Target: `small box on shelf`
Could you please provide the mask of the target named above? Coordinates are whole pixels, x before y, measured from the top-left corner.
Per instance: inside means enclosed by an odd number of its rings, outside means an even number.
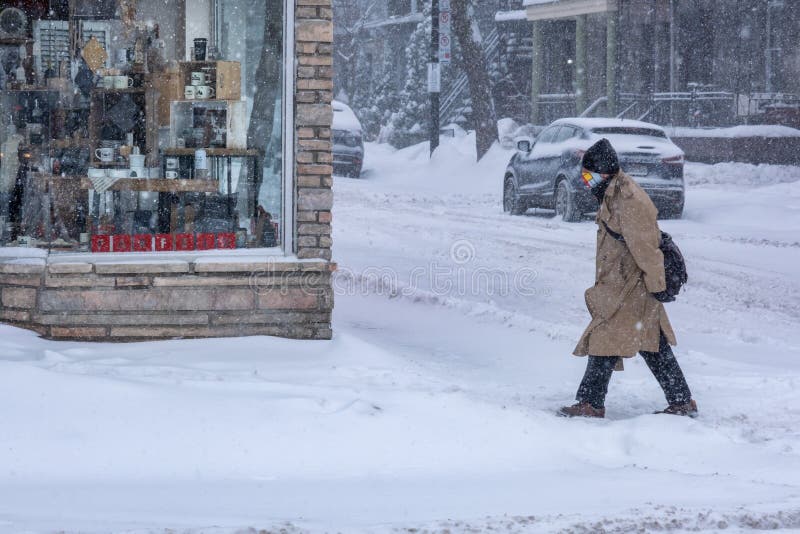
[[[217,148],[240,149],[246,148],[246,102],[239,100],[234,101],[226,100],[185,100],[171,102],[170,125],[170,146],[175,147],[182,146],[188,148]]]
[[[180,63],[181,78],[183,86],[192,85],[192,73],[201,73],[205,82],[198,85],[206,85],[214,89],[216,100],[238,100],[242,99],[241,88],[241,63],[234,61],[193,61]],[[183,87],[181,87],[181,94],[183,94]]]

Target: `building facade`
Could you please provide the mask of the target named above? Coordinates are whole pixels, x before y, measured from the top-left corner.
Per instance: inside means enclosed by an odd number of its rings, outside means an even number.
[[[523,11],[533,37],[531,72],[532,122],[544,123],[559,116],[584,113],[592,105],[602,114],[643,118],[663,123],[687,125],[715,125],[757,121],[772,107],[797,105],[796,81],[800,74],[800,11],[794,3],[781,0],[524,0]],[[520,17],[505,17],[519,24]]]
[[[0,321],[35,330],[47,338],[108,341],[253,335],[274,335],[307,339],[330,339],[333,302],[331,136],[333,76],[333,14],[331,0],[129,0],[50,2],[12,0],[0,6],[0,21],[16,21],[0,28],[0,92],[6,112],[0,120],[1,176]]]

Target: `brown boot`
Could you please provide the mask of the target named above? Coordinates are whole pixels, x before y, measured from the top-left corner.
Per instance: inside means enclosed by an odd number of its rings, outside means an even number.
[[[691,400],[690,402],[683,404],[673,404],[661,411],[653,412],[656,414],[666,414],[682,416],[687,416],[693,418],[698,417],[698,409],[695,400]]]
[[[561,407],[556,414],[563,417],[581,417],[604,418],[605,414],[605,408],[595,408],[590,403],[580,402],[570,406]]]

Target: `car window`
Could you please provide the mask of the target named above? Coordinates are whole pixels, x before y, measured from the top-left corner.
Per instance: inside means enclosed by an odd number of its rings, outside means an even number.
[[[659,130],[641,127],[598,127],[591,130],[596,134],[615,134],[628,135],[647,136],[661,138],[666,138],[666,134],[662,131]]]
[[[572,137],[575,132],[575,128],[568,126],[562,126],[558,133],[553,142],[558,143],[562,142]]]
[[[546,129],[541,133],[537,139],[537,143],[551,143],[559,130],[560,126],[551,126]]]

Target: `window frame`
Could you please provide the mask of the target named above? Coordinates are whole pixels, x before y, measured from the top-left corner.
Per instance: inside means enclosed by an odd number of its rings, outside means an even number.
[[[295,255],[297,252],[295,247],[296,225],[296,192],[295,118],[296,75],[298,62],[295,56],[295,0],[284,0],[284,38],[282,62],[284,66],[284,82],[282,102],[282,119],[283,131],[282,148],[283,152],[282,165],[282,181],[284,200],[281,223],[282,227],[281,251],[284,256]],[[286,65],[292,65],[291,69]]]

